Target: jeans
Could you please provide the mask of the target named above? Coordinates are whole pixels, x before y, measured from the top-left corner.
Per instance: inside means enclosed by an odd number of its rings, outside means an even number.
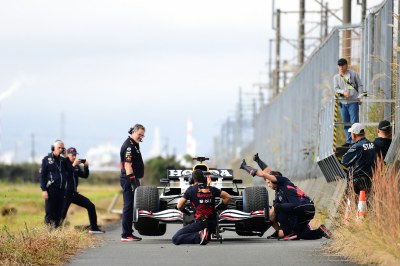
[[[358,102],[354,102],[356,103],[342,104],[341,105],[341,114],[343,122],[347,123],[351,122],[352,124],[355,123],[359,122],[359,106]],[[351,133],[347,130],[352,126],[346,126],[345,124],[344,128],[346,139],[346,143],[352,144]]]

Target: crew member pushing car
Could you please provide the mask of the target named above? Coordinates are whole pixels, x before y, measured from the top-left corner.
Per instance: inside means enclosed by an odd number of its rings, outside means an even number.
[[[194,185],[189,187],[185,192],[182,198],[178,201],[177,208],[182,211],[184,208],[185,204],[189,199],[195,210],[195,222],[185,226],[176,232],[171,241],[176,245],[183,244],[195,244],[206,245],[209,238],[209,232],[215,231],[217,224],[217,211],[224,209],[232,197],[227,192],[222,191],[215,187],[207,185],[207,179],[201,170],[195,169],[192,174]],[[221,203],[215,208],[216,197],[220,197]]]
[[[263,170],[258,170],[246,164],[244,159],[239,169],[244,169],[253,176],[257,175],[264,178],[267,182],[269,187],[275,191],[275,197],[274,206],[271,207],[270,216],[273,224],[278,222],[285,236],[279,240],[315,239],[319,239],[323,237],[330,238],[332,233],[322,224],[318,229],[311,230],[308,223],[314,218],[315,212],[314,202],[299,188],[292,183],[289,179],[285,177],[278,171],[274,171],[257,157],[260,162]],[[276,224],[273,228],[277,229]]]

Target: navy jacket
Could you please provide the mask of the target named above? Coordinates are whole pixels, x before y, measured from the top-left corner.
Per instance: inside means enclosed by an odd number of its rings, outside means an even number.
[[[377,156],[382,156],[383,160],[385,158],[388,150],[390,146],[392,141],[391,139],[378,137],[373,141]]]
[[[277,188],[275,192],[275,203],[285,203],[304,204],[308,204],[313,203],[309,196],[305,194],[302,190],[293,184],[288,178],[281,176],[276,176],[277,182]]]
[[[52,152],[42,159],[42,163],[39,172],[39,180],[42,191],[47,191],[47,188],[51,186],[53,187],[57,187],[61,189],[65,189],[67,184],[68,179],[72,178],[72,170],[68,164],[66,159],[61,156],[56,157]]]
[[[368,177],[372,177],[372,171],[374,167],[376,154],[374,144],[367,139],[366,138],[362,138],[351,146],[349,150],[343,155],[342,160],[343,165],[349,169],[349,173],[353,175],[353,178]]]
[[[74,167],[69,159],[66,159],[68,164],[69,164],[70,169],[72,169],[72,178],[67,181],[67,191],[70,192],[76,192],[79,182],[79,177],[86,178],[88,178],[89,174],[89,168],[85,166],[84,165],[83,171],[78,165]]]

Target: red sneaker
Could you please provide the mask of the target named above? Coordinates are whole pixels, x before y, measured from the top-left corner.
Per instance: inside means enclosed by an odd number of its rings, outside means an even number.
[[[281,241],[297,240],[299,240],[299,239],[296,234],[292,233],[286,236],[283,236],[285,237],[278,239]]]
[[[139,241],[143,239],[139,237],[134,235],[130,235],[130,236],[123,237],[121,238],[121,242],[126,242]]]

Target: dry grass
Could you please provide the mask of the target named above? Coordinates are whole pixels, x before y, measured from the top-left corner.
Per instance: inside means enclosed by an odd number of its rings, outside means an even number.
[[[10,232],[5,225],[0,231],[0,265],[62,265],[75,254],[78,250],[89,247],[94,245],[96,238],[88,237],[86,232],[71,229],[65,230],[56,229],[56,230],[43,226],[39,228],[26,228],[17,233]]]
[[[0,185],[0,223],[2,227],[0,227],[0,265],[59,265],[64,264],[67,260],[81,249],[87,248],[92,246],[102,238],[88,235],[87,230],[83,231],[77,230],[74,228],[85,228],[89,223],[87,210],[71,204],[67,219],[70,226],[55,230],[51,230],[43,225],[44,217],[44,201],[41,197],[40,189],[37,184],[11,184],[2,182]],[[80,192],[91,200],[96,206],[99,226],[119,220],[119,215],[107,214],[107,209],[113,197],[120,189],[120,185],[99,185],[85,184],[83,181],[80,187]],[[121,198],[119,205],[123,202]]]
[[[340,212],[341,214],[335,224],[335,237],[327,249],[359,263],[373,265],[400,265],[400,205],[399,182],[399,171],[392,167],[386,168],[382,164],[378,164],[373,179],[373,184],[372,191],[367,199],[369,204],[366,217],[361,222],[356,220],[356,213],[358,201],[354,192],[349,189],[348,195],[344,197],[351,199],[349,209],[350,217],[345,220],[346,212],[346,204],[343,203]]]
[[[41,196],[41,191],[37,184],[13,184],[0,182],[0,225],[7,225],[9,231],[16,232],[25,229],[26,224],[28,228],[35,227],[39,227],[43,225],[44,217],[44,201]],[[120,216],[107,213],[107,209],[113,197],[120,189],[120,185],[95,185],[83,183],[79,187],[79,191],[85,196],[89,198],[96,206],[99,225],[104,225],[111,222],[115,222]],[[67,216],[67,220],[71,227],[88,225],[89,221],[86,209],[77,206],[72,203]],[[16,211],[7,213],[9,215],[2,215],[3,211],[12,210]],[[122,208],[122,196],[117,206],[118,208]]]

